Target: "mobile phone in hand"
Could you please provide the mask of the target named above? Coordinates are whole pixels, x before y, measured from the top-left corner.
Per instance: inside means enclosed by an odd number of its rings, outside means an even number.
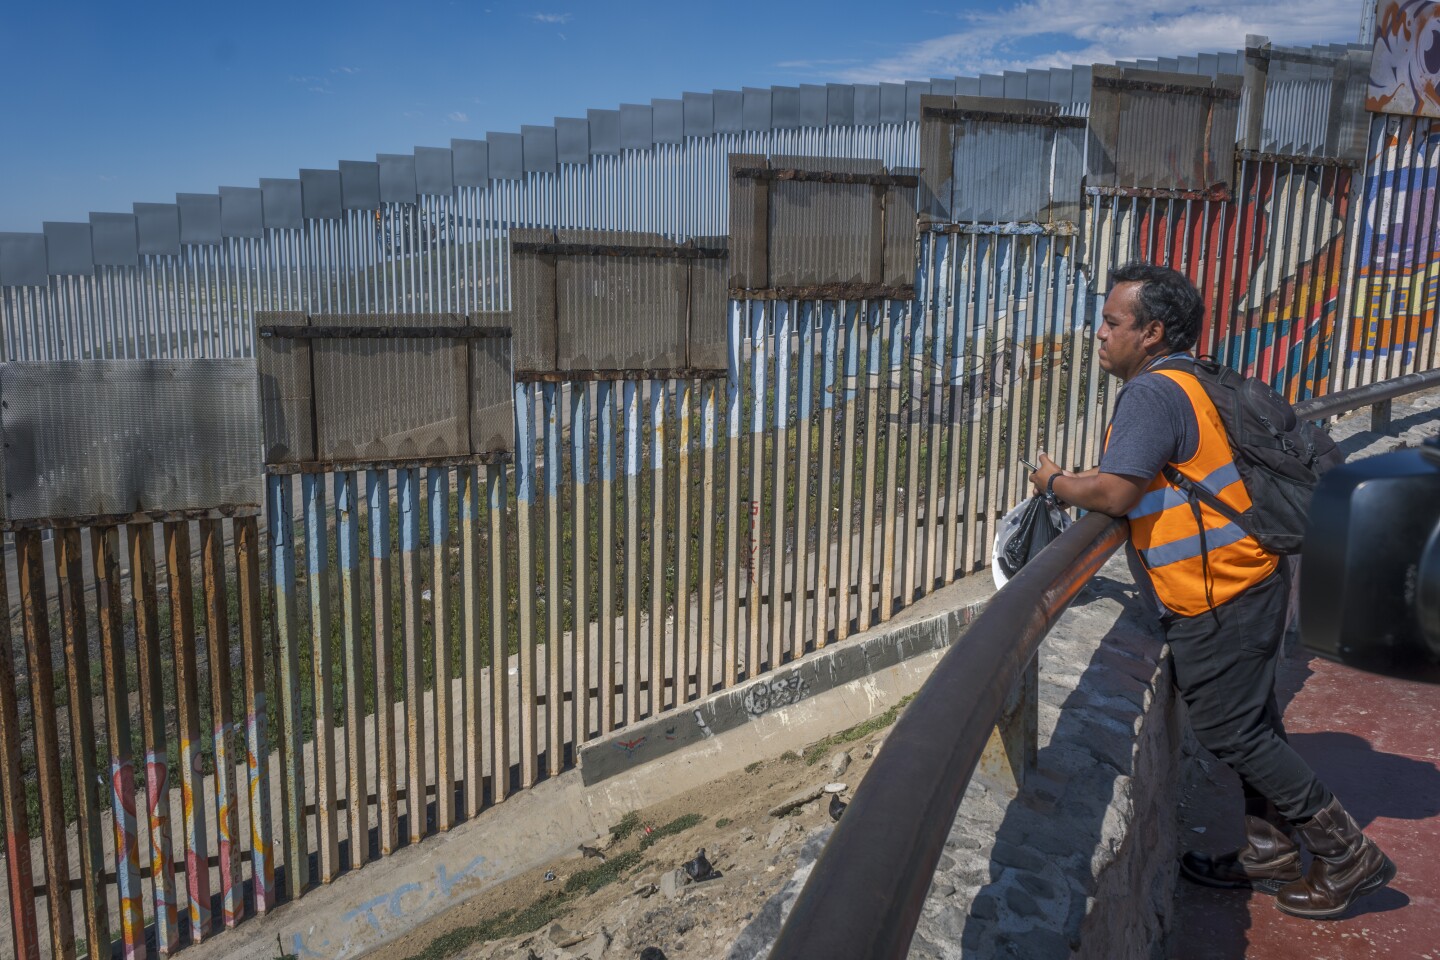
[[[1019,462],[1030,469],[1032,473],[1038,470],[1038,467],[1022,457],[1018,457]]]

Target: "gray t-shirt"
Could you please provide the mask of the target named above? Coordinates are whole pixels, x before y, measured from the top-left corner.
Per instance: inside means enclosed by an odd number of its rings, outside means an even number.
[[[1183,389],[1167,376],[1147,372],[1139,375],[1124,385],[1119,393],[1109,435],[1109,442],[1100,460],[1099,469],[1103,472],[1150,480],[1160,472],[1166,464],[1183,462],[1193,457],[1198,449],[1198,424],[1192,407]]]

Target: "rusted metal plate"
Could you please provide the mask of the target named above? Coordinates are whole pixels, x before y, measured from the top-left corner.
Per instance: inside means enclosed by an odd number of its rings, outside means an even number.
[[[635,367],[679,367],[685,364],[688,261],[677,258],[588,256],[558,257],[556,266],[557,362],[558,369],[623,369]],[[608,231],[560,231],[558,240],[565,243],[632,245],[639,247],[675,246],[659,235]]]
[[[1092,70],[1091,119],[1086,184],[1090,186],[1183,190],[1204,190],[1227,184],[1231,176],[1242,79],[1238,76],[1211,77],[1097,65]]]
[[[525,244],[544,244],[556,242],[555,231],[515,228],[510,231],[511,245],[522,244],[521,251],[511,251],[512,284],[513,349],[516,370],[554,370],[556,360],[555,324],[556,308],[556,257],[552,254],[522,252]]]
[[[796,286],[812,283],[877,282],[883,259],[882,209],[884,189],[876,184],[850,184],[808,180],[780,180],[770,183],[768,217],[770,286]],[[771,160],[771,168],[850,174],[884,175],[881,161],[775,155]]]
[[[915,282],[917,258],[916,244],[917,230],[917,186],[898,183],[885,190],[883,213],[883,262],[880,283],[890,286],[913,286]],[[918,178],[919,169],[897,168],[891,172],[901,176]]]
[[[0,428],[4,438],[5,520],[203,508],[259,501],[255,440],[259,433],[254,360],[190,360],[186,361],[74,361],[6,364],[0,367]]]
[[[731,248],[729,283],[731,288],[751,289],[768,287],[768,228],[769,182],[735,175],[737,169],[764,168],[768,163],[763,155],[731,154],[728,159],[730,175],[730,224]]]
[[[657,234],[619,231],[566,230],[560,231],[513,230],[510,240],[514,269],[514,369],[519,379],[545,378],[553,374],[686,368],[689,345],[692,272],[707,276],[722,270],[727,255],[725,238],[706,238],[679,243]],[[719,307],[709,306],[700,321],[711,337],[723,324],[723,297]]]
[[[469,453],[466,345],[450,338],[381,339],[356,338],[312,340],[317,457],[322,460],[374,460],[456,456]],[[460,326],[465,318],[452,314],[397,315],[388,314],[312,316],[310,326]]]
[[[489,338],[469,341],[469,439],[472,452],[482,454],[514,451],[513,375],[512,342],[509,338]],[[495,322],[508,322],[508,315],[494,315]],[[485,317],[471,317],[472,322],[476,320],[485,321]]]
[[[1085,123],[1083,118],[1060,115],[1060,104],[1047,101],[963,96],[929,96],[922,98],[922,209],[930,217],[954,221],[985,222],[1046,222],[1078,219]]]
[[[266,464],[307,462],[316,459],[315,449],[311,348],[310,341],[275,337],[258,337],[256,350],[264,445],[263,459]],[[304,326],[307,321],[303,313],[259,312],[255,316],[257,326]]]
[[[690,264],[689,294],[688,367],[723,371],[727,365],[728,327],[728,280],[729,266],[728,257],[696,260]],[[725,237],[696,237],[692,241],[697,247],[715,249],[726,247],[729,243]]]
[[[730,296],[750,297],[765,291],[807,289],[826,291],[858,286],[913,285],[916,190],[920,171],[909,169],[886,170],[879,159],[733,154],[729,156],[731,212]]]

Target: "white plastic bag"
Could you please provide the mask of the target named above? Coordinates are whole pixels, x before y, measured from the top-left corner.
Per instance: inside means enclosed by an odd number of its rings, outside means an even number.
[[[997,526],[997,533],[992,549],[992,575],[997,588],[1002,587],[1010,579],[1005,570],[1002,560],[1006,547],[1013,537],[1022,533],[1021,529],[1022,523],[1034,500],[1045,501],[1043,495],[1037,495],[1020,503],[1002,518]],[[1047,502],[1045,506],[1050,521],[1057,531],[1057,535],[1069,526],[1072,521],[1068,513],[1052,502]]]

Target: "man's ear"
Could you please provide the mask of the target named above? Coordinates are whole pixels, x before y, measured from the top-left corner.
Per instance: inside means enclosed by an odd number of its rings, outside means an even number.
[[[1143,342],[1147,348],[1157,344],[1163,343],[1165,338],[1164,325],[1159,321],[1151,321],[1146,327],[1143,336]]]

